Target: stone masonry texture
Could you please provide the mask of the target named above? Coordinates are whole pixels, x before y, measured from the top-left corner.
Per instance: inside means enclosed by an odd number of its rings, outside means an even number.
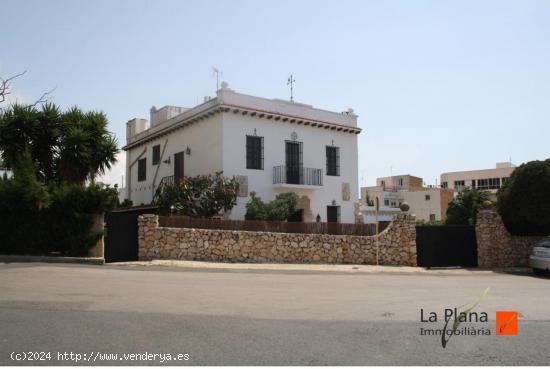
[[[543,237],[536,236],[514,236],[509,233],[496,209],[490,209],[480,210],[478,214],[475,228],[478,247],[478,266],[484,268],[491,268],[514,267],[528,266],[528,261],[530,253],[535,243]]]
[[[259,263],[263,262],[286,263],[366,264],[376,264],[377,244],[379,265],[396,265],[417,266],[415,216],[403,213],[395,215],[393,222],[379,235],[365,236],[277,233],[203,229],[159,227],[157,216],[146,214],[138,217],[139,260],[170,259],[228,262],[244,262]]]

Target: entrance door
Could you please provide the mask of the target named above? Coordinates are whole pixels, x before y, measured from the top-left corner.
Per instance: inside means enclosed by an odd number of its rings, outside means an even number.
[[[286,141],[286,183],[291,184],[300,184],[301,155],[300,148],[300,143]]]
[[[327,233],[330,234],[340,234],[339,231],[339,206],[327,206]]]
[[[184,152],[180,152],[175,154],[174,155],[174,182],[177,183],[183,178],[184,174]]]
[[[338,223],[339,219],[338,215],[339,211],[339,206],[327,206],[327,222],[332,223]]]

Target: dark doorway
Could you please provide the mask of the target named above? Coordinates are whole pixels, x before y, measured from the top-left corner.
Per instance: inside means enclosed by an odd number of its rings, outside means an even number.
[[[303,222],[303,209],[298,209],[291,215],[287,218],[287,221],[290,222]]]
[[[301,170],[302,155],[301,150],[301,143],[296,142],[292,142],[286,141],[286,148],[286,183],[293,184],[300,184]]]
[[[339,206],[327,206],[327,222],[332,223],[338,223],[339,221]]]
[[[452,266],[473,267],[477,266],[477,243],[474,226],[464,225],[446,225],[442,226],[416,226],[417,262],[418,266],[427,267],[447,267]]]
[[[179,152],[175,154],[174,155],[174,182],[177,183],[184,177],[184,152]]]
[[[327,233],[332,234],[338,234],[339,219],[340,207],[338,206],[327,206]]]

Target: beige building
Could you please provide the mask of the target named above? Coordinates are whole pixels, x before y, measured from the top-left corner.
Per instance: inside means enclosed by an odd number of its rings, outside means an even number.
[[[402,202],[407,202],[410,206],[409,212],[414,213],[418,219],[429,221],[440,221],[445,219],[448,204],[453,198],[453,191],[443,188],[432,186],[424,187],[422,178],[409,175],[398,175],[389,177],[377,178],[377,186],[361,187],[361,211],[365,219],[372,219],[372,214],[374,211],[373,203],[375,198],[378,197],[380,202],[380,212],[386,212],[397,209]]]
[[[497,191],[509,177],[515,168],[515,166],[510,162],[502,162],[496,164],[496,167],[491,169],[475,170],[455,172],[442,173],[440,179],[441,187],[453,190],[455,193],[467,187],[480,189],[489,191],[494,199]]]

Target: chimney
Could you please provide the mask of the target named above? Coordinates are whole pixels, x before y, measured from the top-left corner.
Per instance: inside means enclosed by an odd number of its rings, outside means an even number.
[[[127,143],[131,142],[134,138],[135,136],[144,131],[148,129],[148,121],[145,119],[139,118],[135,118],[133,119],[128,121],[127,124],[127,131],[126,133]]]

